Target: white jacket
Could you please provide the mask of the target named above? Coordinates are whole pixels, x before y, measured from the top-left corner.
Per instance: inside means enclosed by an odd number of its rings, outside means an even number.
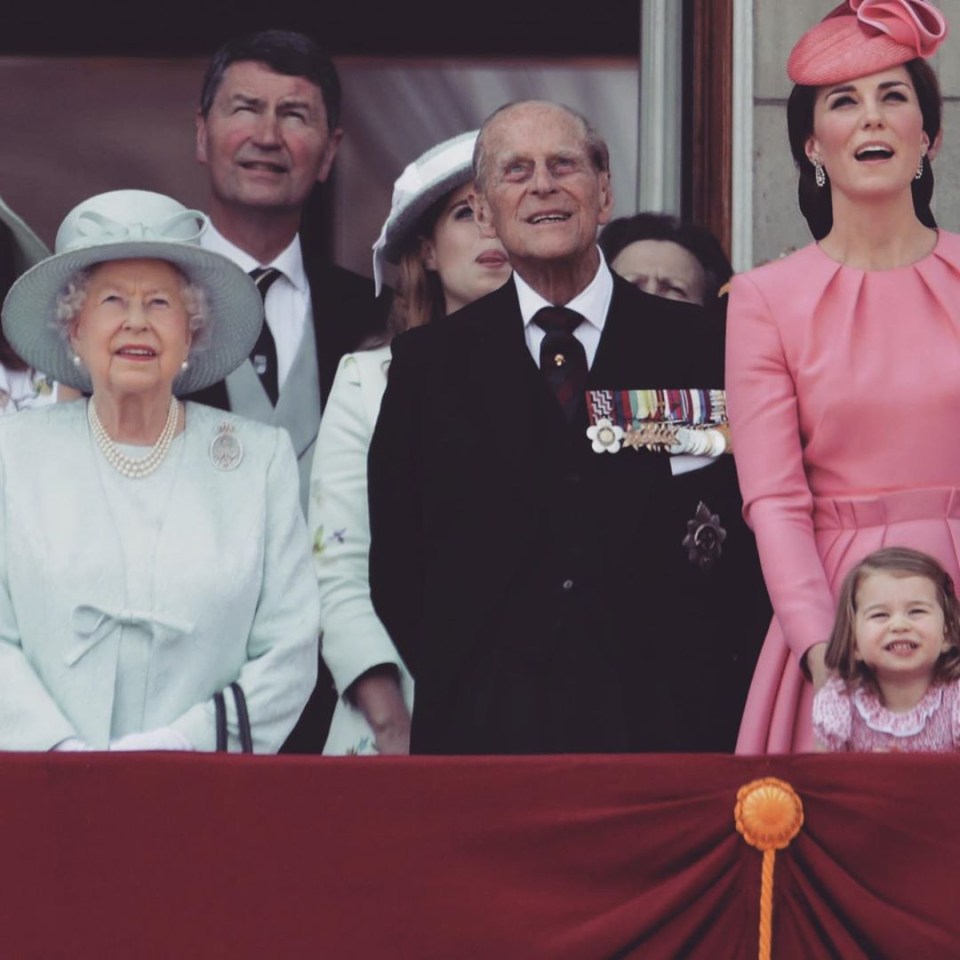
[[[384,347],[343,356],[323,414],[312,468],[308,524],[313,536],[314,561],[321,594],[322,653],[340,694],[323,753],[333,755],[373,753],[374,736],[360,711],[345,700],[343,692],[366,671],[379,664],[394,664],[400,672],[401,687],[408,709],[413,709],[413,681],[394,645],[375,612],[371,603],[368,573],[370,535],[367,502],[367,454],[385,387],[391,348]]]

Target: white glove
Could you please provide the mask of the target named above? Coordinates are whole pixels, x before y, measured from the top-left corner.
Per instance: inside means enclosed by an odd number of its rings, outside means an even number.
[[[175,750],[193,751],[193,746],[182,734],[170,727],[162,727],[147,731],[128,734],[110,743],[109,751],[142,751]]]

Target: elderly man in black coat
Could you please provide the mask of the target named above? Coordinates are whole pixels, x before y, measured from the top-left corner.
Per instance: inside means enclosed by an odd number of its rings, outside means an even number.
[[[722,351],[717,332],[696,307],[648,296],[611,274],[596,245],[597,230],[609,219],[613,206],[607,146],[582,116],[554,103],[530,101],[504,106],[485,122],[477,144],[475,214],[482,228],[500,237],[516,273],[507,285],[440,322],[408,332],[395,340],[388,384],[370,453],[371,585],[375,607],[416,679],[411,751],[423,753],[532,753],[667,750],[684,746],[673,693],[685,680],[674,667],[676,646],[692,635],[683,602],[659,562],[666,551],[680,549],[661,509],[671,474],[666,456],[623,443],[612,426],[604,427],[587,403],[588,392],[721,387]]]

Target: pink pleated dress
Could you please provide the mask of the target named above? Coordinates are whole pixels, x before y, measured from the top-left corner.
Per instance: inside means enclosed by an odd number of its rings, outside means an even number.
[[[867,554],[884,546],[907,545],[936,556],[958,582],[960,549],[960,236],[940,230],[934,251],[913,265],[878,272],[853,269],[834,262],[815,244],[734,278],[729,299],[726,386],[733,441],[746,518],[755,533],[775,616],[759,657],[740,729],[737,753],[790,753],[814,749],[812,722],[813,688],[800,672],[799,659],[813,644],[829,639],[838,591],[845,573]]]

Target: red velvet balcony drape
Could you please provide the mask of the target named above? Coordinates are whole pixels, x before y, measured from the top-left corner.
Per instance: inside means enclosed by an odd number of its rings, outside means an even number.
[[[361,759],[86,755],[6,755],[0,758],[0,956],[15,958],[296,958],[448,960],[568,960],[756,957],[761,856],[734,831],[733,810],[738,787],[758,777],[775,776],[791,783],[804,802],[805,826],[789,848],[776,854],[772,957],[917,960],[960,957],[960,910],[957,906],[959,764],[952,757],[883,755],[746,758],[707,756]]]

